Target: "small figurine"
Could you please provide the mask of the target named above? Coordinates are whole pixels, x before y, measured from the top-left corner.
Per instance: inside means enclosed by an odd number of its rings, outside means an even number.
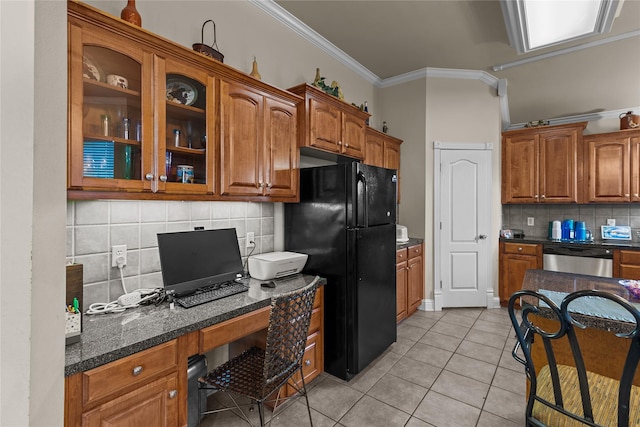
[[[386,134],[388,130],[388,125],[387,127],[386,121],[383,121],[382,132]]]
[[[250,74],[253,77],[259,80],[261,80],[261,76],[258,70],[258,66],[255,55],[254,57],[253,64],[253,68]]]

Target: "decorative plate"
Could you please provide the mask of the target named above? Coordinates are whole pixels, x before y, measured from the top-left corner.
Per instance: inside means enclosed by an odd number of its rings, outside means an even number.
[[[90,57],[85,55],[83,58],[83,78],[84,78],[101,82],[104,82],[104,76],[102,71],[95,61]]]
[[[178,78],[172,78],[167,80],[166,89],[166,100],[189,106],[195,103],[197,99],[198,93],[196,89],[193,85],[182,79]]]
[[[636,280],[619,280],[619,283],[625,287],[635,298],[640,298],[640,281]]]

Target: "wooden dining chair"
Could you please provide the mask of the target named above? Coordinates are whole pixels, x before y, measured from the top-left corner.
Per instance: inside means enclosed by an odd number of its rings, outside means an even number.
[[[547,296],[531,290],[521,290],[512,295],[508,304],[508,312],[516,333],[517,341],[512,354],[517,361],[524,365],[529,387],[525,416],[527,426],[548,427],[560,426],[565,427],[603,426],[634,427],[640,426],[640,387],[634,386],[633,381],[640,359],[640,312],[620,296],[596,290],[576,291],[563,297],[560,307]],[[588,319],[594,320],[594,315],[581,314],[580,302],[586,298],[592,308],[595,300],[600,305],[606,305],[620,321],[621,331],[614,336],[621,341],[621,349],[628,345],[623,366],[618,377],[613,378],[589,371],[585,366],[583,354],[589,350],[588,340],[580,340],[578,330],[587,329],[584,323],[594,326]],[[562,340],[570,349],[572,364],[557,363],[559,345]],[[544,350],[534,355],[544,354],[544,362],[537,360],[537,371],[532,354],[532,344],[536,341],[542,342]],[[554,325],[551,331],[540,327],[541,323]],[[553,323],[541,322],[540,318],[551,319]],[[518,301],[521,305],[521,311],[516,308]]]
[[[274,403],[274,415],[280,398],[280,392],[283,386],[288,384],[305,398],[311,426],[313,425],[302,367],[302,358],[305,351],[307,337],[319,276],[311,283],[301,289],[276,295],[271,300],[271,308],[266,341],[266,348],[252,347],[231,359],[200,379],[201,387],[226,392],[234,406],[221,409],[203,412],[204,415],[230,409],[237,409],[242,417],[251,425],[250,421],[242,410],[240,406],[250,406],[255,403],[258,407],[261,427],[265,425],[264,404],[268,402]],[[251,401],[250,405],[239,405],[234,395],[248,397]],[[300,386],[290,379],[299,372]]]

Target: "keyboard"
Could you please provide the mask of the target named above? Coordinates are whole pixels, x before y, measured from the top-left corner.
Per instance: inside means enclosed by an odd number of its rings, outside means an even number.
[[[176,297],[174,299],[178,304],[185,308],[190,308],[202,304],[240,293],[245,292],[249,290],[249,286],[246,284],[230,281],[199,290],[192,294],[184,296]]]

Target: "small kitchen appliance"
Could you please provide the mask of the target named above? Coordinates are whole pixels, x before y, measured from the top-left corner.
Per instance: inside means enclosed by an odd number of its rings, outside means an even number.
[[[399,243],[405,243],[409,241],[407,227],[402,225],[396,225],[396,242]]]
[[[254,278],[260,280],[269,280],[287,276],[298,273],[302,270],[309,255],[291,252],[270,252],[249,257],[248,262],[249,274]]]

